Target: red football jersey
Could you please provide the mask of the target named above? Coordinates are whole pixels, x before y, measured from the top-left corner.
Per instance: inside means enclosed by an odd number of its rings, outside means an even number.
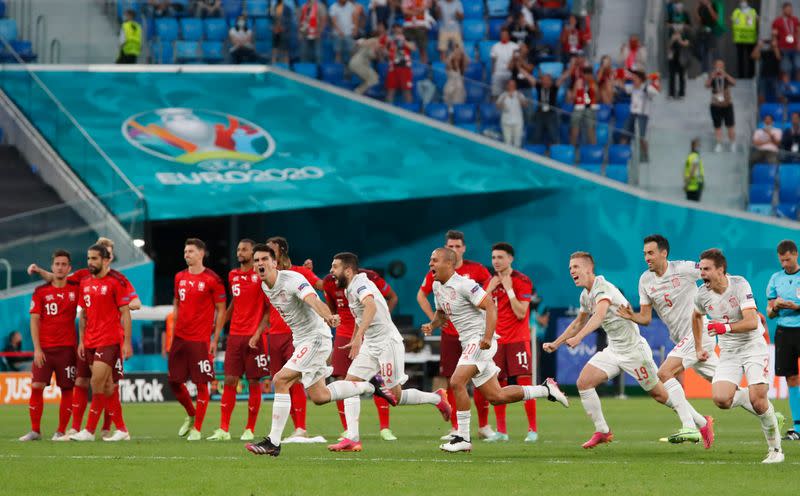
[[[485,288],[486,283],[491,279],[491,275],[487,269],[480,263],[464,259],[460,267],[456,269],[456,273],[470,278]],[[429,271],[426,275],[420,288],[427,297],[432,291],[432,287],[434,280],[432,272]],[[458,336],[458,334],[451,322],[448,320],[442,327],[442,333]]]
[[[128,288],[124,282],[110,273],[101,278],[90,277],[81,279],[80,288],[81,299],[79,304],[85,313],[86,324],[83,341],[86,348],[94,348],[113,345],[122,343],[124,335],[119,308],[128,304],[130,300]]]
[[[336,335],[351,338],[355,330],[355,320],[346,297],[344,288],[339,288],[333,276],[329,274],[323,280],[323,289],[326,300],[336,302],[337,312],[341,319],[341,323],[336,329]],[[366,269],[360,269],[359,273],[364,273],[377,287],[385,298],[391,290],[390,286],[377,272]]]
[[[124,274],[114,269],[110,269],[108,274],[114,276],[122,282],[128,290],[128,295],[131,301],[138,296],[133,286]],[[81,280],[87,277],[91,277],[91,274],[87,268],[82,268],[70,275],[67,280],[80,285]]]
[[[267,330],[267,334],[287,334],[291,333],[291,330],[277,311],[274,306],[270,305],[269,308],[269,326]],[[289,270],[297,272],[304,276],[314,289],[320,280],[311,270],[301,266],[292,265]]]
[[[79,284],[68,281],[64,287],[58,288],[49,283],[37,287],[32,296],[29,314],[36,314],[40,315],[39,326],[39,340],[41,348],[47,348],[65,346],[76,346],[76,337],[75,322],[77,311],[79,292]]]
[[[496,331],[499,336],[498,343],[504,344],[531,340],[530,319],[530,305],[523,320],[518,320],[511,306],[510,300],[503,285],[499,284],[491,293],[497,309],[497,324]],[[528,277],[517,270],[512,270],[511,277],[513,290],[518,300],[530,302],[533,294],[533,286],[531,281]],[[484,287],[488,286],[488,281]]]
[[[176,274],[174,282],[174,296],[177,301],[178,314],[176,319],[174,335],[188,341],[200,341],[207,342],[214,330],[216,303],[226,303],[226,292],[221,278],[211,270],[206,267],[202,273],[192,274],[186,269]]]
[[[255,269],[253,268],[247,271],[239,269],[234,269],[229,272],[228,281],[232,296],[233,309],[229,329],[229,334],[251,336],[255,333],[267,307],[268,301],[261,287],[261,281]]]

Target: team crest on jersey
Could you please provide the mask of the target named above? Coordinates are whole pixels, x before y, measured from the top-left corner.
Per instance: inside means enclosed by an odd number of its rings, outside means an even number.
[[[456,291],[454,288],[450,287],[444,287],[444,293],[446,298],[449,299],[455,299],[456,295]]]
[[[739,304],[738,299],[734,296],[733,296],[728,300],[731,307],[735,308],[739,306]]]
[[[90,288],[89,286],[85,286],[83,289],[84,294],[85,293],[89,293],[90,292]]]
[[[33,310],[35,306],[35,302],[32,300],[30,303],[30,310]]]
[[[108,291],[108,287],[106,285],[102,285],[100,288],[100,291],[101,295],[106,295]]]
[[[258,282],[258,276],[256,274],[252,274],[251,277],[251,281],[254,283]]]
[[[674,288],[678,288],[680,285],[680,280],[678,277],[674,277],[671,281],[672,283],[672,287]]]
[[[653,286],[651,286],[650,291],[651,294],[654,294],[656,292],[656,288]]]
[[[76,293],[71,291],[68,295],[70,301],[75,301],[76,295],[74,294]]]
[[[200,291],[204,291],[205,287],[205,283],[201,281],[198,284],[198,290]]]

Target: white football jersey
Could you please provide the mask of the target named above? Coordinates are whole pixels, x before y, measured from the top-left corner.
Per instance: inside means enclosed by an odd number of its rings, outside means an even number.
[[[385,299],[377,287],[368,277],[365,273],[359,273],[351,280],[346,289],[346,295],[351,311],[356,319],[356,325],[360,327],[365,307],[363,302],[368,296],[372,296],[377,307],[375,315],[364,335],[365,339],[374,340],[393,339],[402,342],[402,338],[392,319]]]
[[[695,305],[697,312],[708,316],[709,320],[730,323],[738,322],[743,319],[742,309],[758,309],[750,286],[747,280],[740,276],[728,275],[728,286],[723,294],[716,293],[705,284],[700,287],[695,299]],[[721,349],[735,348],[752,343],[763,342],[764,329],[759,319],[758,327],[755,331],[740,333],[727,333],[718,337],[719,345]],[[707,329],[703,329],[703,333],[707,333]]]
[[[435,299],[436,310],[443,310],[458,333],[460,342],[464,343],[481,339],[485,332],[485,312],[477,307],[487,294],[480,285],[470,278],[454,273],[450,279],[444,284],[438,281],[434,281],[432,286]]]
[[[641,342],[639,329],[636,323],[618,316],[617,311],[620,306],[630,304],[617,288],[602,276],[597,275],[590,291],[583,290],[580,296],[580,311],[592,315],[598,303],[603,300],[610,300],[610,305],[601,325],[608,337],[608,346],[612,351],[623,353]]]
[[[316,335],[331,337],[331,332],[325,321],[303,300],[310,294],[316,295],[314,289],[304,276],[292,270],[279,270],[274,286],[270,289],[263,281],[261,287],[270,302],[276,309],[292,332],[294,342],[310,338]]]
[[[700,277],[700,273],[698,263],[690,261],[669,261],[665,273],[659,278],[654,272],[646,271],[641,275],[638,288],[640,300],[640,305],[651,305],[668,328],[671,340],[676,344],[685,337],[692,334],[692,317],[697,289],[697,281]]]

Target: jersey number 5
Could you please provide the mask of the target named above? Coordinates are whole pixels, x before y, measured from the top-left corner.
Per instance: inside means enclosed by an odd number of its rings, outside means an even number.
[[[668,307],[672,307],[673,305],[672,299],[671,301],[669,298],[669,293],[665,293],[667,294],[664,294],[664,299]]]

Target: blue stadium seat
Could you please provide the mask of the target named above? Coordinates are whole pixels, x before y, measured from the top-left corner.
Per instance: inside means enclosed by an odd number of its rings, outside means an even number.
[[[13,19],[0,19],[0,38],[3,38],[9,41],[12,40],[16,40],[18,35],[18,31],[16,21]]]
[[[32,48],[32,42],[28,40],[10,40],[9,43],[11,50],[25,62],[34,62],[37,57]],[[17,59],[9,51],[8,54],[4,46],[0,46],[0,61],[7,63],[16,63]]]
[[[234,19],[239,16],[242,12],[242,4],[241,0],[222,0],[223,12],[224,16],[228,19]]]
[[[422,105],[418,102],[407,102],[403,101],[396,104],[396,106],[410,112],[415,113],[419,113]]]
[[[413,80],[415,83],[419,81],[428,77],[428,65],[417,62],[413,62],[411,67]]]
[[[271,54],[272,50],[272,37],[262,40],[256,39],[255,44],[256,52],[263,57],[269,58]]]
[[[790,123],[792,113],[800,113],[800,103],[796,102],[794,103],[790,103],[787,105],[786,114],[786,121]]]
[[[608,144],[610,132],[608,123],[601,123],[596,123],[596,141],[597,145],[604,146]]]
[[[555,50],[560,50],[560,37],[563,25],[563,21],[559,19],[542,19],[538,21],[539,28],[541,35],[540,42],[550,47]]]
[[[474,123],[476,119],[476,106],[472,104],[458,104],[453,106],[453,120],[454,124],[468,123],[470,122]]]
[[[209,18],[204,20],[203,24],[204,30],[204,38],[209,41],[224,41],[227,39],[228,31],[228,27],[224,19],[218,18]]]
[[[800,82],[796,81],[791,81],[784,87],[783,94],[786,99],[791,102],[795,102],[800,101]],[[787,121],[788,119],[788,114],[787,115]]]
[[[266,18],[258,18],[253,21],[252,26],[253,31],[256,39],[264,39],[272,37],[272,24],[270,20]]]
[[[601,175],[602,173],[602,165],[598,164],[583,164],[583,163],[578,165],[579,168],[587,172],[593,173],[594,174]]]
[[[797,220],[798,212],[798,204],[793,204],[779,203],[776,209],[776,213],[778,217],[785,218],[793,220]]]
[[[599,104],[598,108],[596,111],[596,117],[599,123],[600,122],[606,123],[610,121],[612,114],[612,109],[610,105],[606,104]]]
[[[467,80],[468,79],[475,81],[483,81],[484,65],[480,62],[470,62],[467,66],[464,76]]]
[[[749,202],[752,204],[772,204],[774,189],[774,185],[764,184],[751,184],[749,191]]]
[[[753,166],[751,173],[751,182],[759,184],[773,184],[774,186],[778,171],[778,164],[770,164],[760,163]]]
[[[492,125],[498,125],[500,121],[500,115],[499,111],[494,103],[481,103],[479,109],[481,124],[482,127],[486,127]]]
[[[580,164],[602,164],[604,156],[604,147],[601,145],[582,145],[580,148]]]
[[[447,105],[439,103],[432,103],[427,105],[424,112],[427,117],[443,122],[449,122],[449,114],[448,110]]]
[[[747,208],[748,212],[766,216],[773,216],[773,206],[770,204],[750,204]]]
[[[0,1],[0,18],[5,17],[6,8],[6,4],[5,1]]]
[[[438,61],[431,63],[431,78],[438,91],[442,91],[447,79],[446,68],[445,63]]]
[[[550,148],[550,158],[559,162],[570,164],[575,164],[575,148],[571,145],[552,145]]]
[[[491,40],[483,40],[478,42],[478,54],[480,62],[484,63],[488,67],[491,62],[491,50],[496,42]]]
[[[485,85],[481,82],[477,82],[469,80],[465,80],[465,87],[467,95],[467,102],[470,103],[477,104],[482,102],[485,100],[487,93],[487,89]]]
[[[501,29],[506,23],[506,18],[500,18],[498,19],[490,19],[488,23],[488,35],[490,40],[500,40],[500,35]]]
[[[528,151],[532,153],[541,155],[545,155],[547,151],[547,146],[543,144],[524,144],[523,148]]]
[[[610,179],[624,183],[628,183],[628,166],[625,164],[613,164],[609,163],[606,168],[606,177]]]
[[[381,85],[384,83],[388,74],[389,68],[389,64],[386,62],[379,62],[376,66],[376,70],[379,75]]]
[[[177,19],[173,18],[157,18],[155,22],[156,35],[159,40],[163,42],[170,42],[178,39],[179,32]]]
[[[548,74],[555,79],[559,78],[563,72],[564,68],[563,63],[559,62],[544,62],[539,65],[539,74]]]
[[[224,61],[223,42],[219,41],[201,41],[202,58],[205,63],[220,63]]]
[[[800,164],[785,164],[780,166],[779,173],[779,203],[800,203]]]
[[[776,123],[780,123],[783,122],[784,118],[783,116],[784,112],[783,104],[779,103],[762,103],[759,109],[759,121],[763,121],[764,117],[767,115],[772,115]]]
[[[608,159],[609,163],[622,164],[627,164],[630,159],[632,155],[631,148],[629,145],[616,144],[614,145],[610,145],[608,151]]]
[[[507,0],[486,0],[488,15],[491,17],[501,18],[505,19],[509,14],[509,6],[510,2]]]
[[[456,127],[473,133],[478,133],[478,129],[477,125],[473,122],[474,123],[464,123],[456,124]]]
[[[462,4],[465,20],[474,19],[483,19],[484,15],[484,6],[482,0],[464,0]]]
[[[314,63],[298,62],[293,65],[293,69],[296,73],[300,74],[309,78],[316,79],[318,78],[318,66]]]
[[[174,57],[175,63],[188,63],[197,62],[201,59],[201,55],[199,42],[195,41],[176,40],[174,46]]]
[[[481,19],[466,19],[463,21],[462,28],[463,38],[466,43],[484,40],[486,33],[486,23]]]
[[[615,129],[623,129],[628,116],[630,112],[630,105],[626,103],[619,103],[614,105]]]
[[[344,65],[340,63],[322,63],[319,67],[319,77],[324,81],[331,83],[335,83],[344,79]]]
[[[272,65],[271,63],[272,67],[286,71],[291,71],[291,70],[290,66],[286,63],[281,62],[277,62],[273,64]]]
[[[269,14],[269,0],[247,0],[246,5],[246,13],[248,17],[252,18],[263,17],[267,17]]]
[[[376,99],[381,100],[385,99],[385,90],[384,86],[380,84],[377,84],[367,89],[365,93],[366,96]]]
[[[202,41],[204,29],[202,20],[198,18],[183,18],[179,21],[181,29],[181,39],[188,41]]]

